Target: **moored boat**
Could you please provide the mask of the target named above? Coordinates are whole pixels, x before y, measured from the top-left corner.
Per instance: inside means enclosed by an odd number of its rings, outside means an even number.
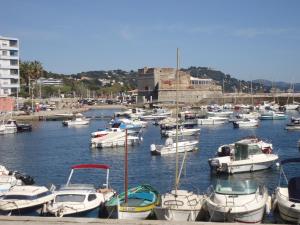
[[[197,119],[197,124],[200,125],[215,125],[224,124],[224,123],[228,122],[228,118],[226,117],[222,117],[212,116],[210,117]]]
[[[0,214],[3,215],[41,215],[45,209],[47,203],[52,201],[54,197],[53,193],[49,191],[47,187],[41,186],[35,186],[29,185],[27,186],[14,186],[8,191],[4,194],[0,200]]]
[[[157,190],[155,190],[152,186],[144,184],[130,189],[128,191],[128,199],[126,199],[124,192],[118,195],[105,203],[105,207],[107,211],[110,218],[121,219],[135,219],[142,220],[147,218],[151,213],[154,207],[158,204],[160,200],[160,196]]]
[[[242,119],[244,120],[234,121],[233,123],[233,127],[236,128],[249,128],[258,127],[259,125],[259,121],[255,119]]]
[[[159,145],[151,144],[150,149],[152,155],[161,155],[172,154],[176,154],[176,152],[181,153],[192,151],[196,150],[199,142],[197,141],[199,140],[184,140],[178,141],[178,144],[175,143],[172,138],[167,138],[164,145]],[[176,147],[177,145],[178,149],[176,151]]]
[[[154,212],[158,220],[181,221],[195,221],[198,217],[203,205],[204,201],[203,196],[194,193],[186,190],[173,190],[169,193],[163,194],[161,198],[161,204],[154,208]]]
[[[210,221],[219,222],[228,222],[251,223],[259,223],[262,221],[267,203],[268,199],[268,193],[267,189],[263,186],[259,186],[254,180],[232,180],[218,180],[214,186],[210,188],[207,194],[206,202],[206,206],[210,217]]]
[[[79,113],[78,112],[72,120],[66,120],[61,123],[65,126],[75,126],[88,125],[90,122],[90,120],[84,117],[82,114]]]
[[[272,152],[272,144],[267,143],[255,138],[246,138],[232,144],[220,146],[217,153],[218,153],[217,157],[208,160],[210,167],[213,172],[228,173],[230,174],[242,172],[249,172],[266,169],[272,166],[278,159],[278,155],[273,153]]]
[[[109,171],[110,167],[106,165],[100,164],[81,164],[73,166],[66,185],[62,186],[61,188],[54,192],[54,201],[47,205],[47,214],[53,215],[57,217],[70,216],[81,216],[98,217],[100,212],[100,208],[101,204],[103,204],[113,196],[115,192],[109,187]],[[71,184],[71,180],[74,170],[83,170],[85,169],[95,169],[106,170],[106,181],[103,185],[103,187],[97,188],[91,184]]]
[[[291,122],[286,125],[285,129],[288,130],[300,130],[300,118],[296,118],[292,117],[291,120]]]
[[[288,222],[296,223],[299,224],[300,218],[300,176],[294,176],[288,180],[286,175],[283,169],[283,166],[290,163],[300,163],[300,158],[290,158],[292,159],[288,159],[281,161],[281,171],[280,173],[285,180],[287,184],[287,186],[279,185],[281,186],[277,187],[273,196],[273,209],[278,208],[281,218]]]

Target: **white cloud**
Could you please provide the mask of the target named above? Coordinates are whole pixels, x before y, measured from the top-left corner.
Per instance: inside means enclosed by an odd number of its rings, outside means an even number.
[[[276,36],[289,33],[293,30],[292,29],[284,28],[242,28],[234,31],[233,34],[236,36],[248,38],[253,38],[259,36]]]

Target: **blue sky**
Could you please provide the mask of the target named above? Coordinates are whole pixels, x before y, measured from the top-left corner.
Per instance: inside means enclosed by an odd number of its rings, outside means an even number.
[[[1,11],[0,18],[0,35],[20,38],[21,47],[20,54],[22,60],[38,60],[42,62],[46,70],[61,73],[75,73],[91,70],[97,70],[122,69],[127,70],[145,67],[176,67],[176,47],[180,49],[181,67],[198,66],[207,66],[228,73],[237,78],[248,80],[262,78],[277,81],[300,82],[300,70],[299,66],[300,54],[300,1],[294,0],[285,1],[273,0],[209,0],[205,1],[197,0],[180,1],[158,0],[147,1],[143,0],[86,0],[53,0],[49,1],[29,0],[1,1],[1,8],[6,9]]]

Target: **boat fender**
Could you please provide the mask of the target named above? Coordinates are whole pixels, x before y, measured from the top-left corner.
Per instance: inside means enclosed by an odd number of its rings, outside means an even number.
[[[271,202],[271,210],[274,211],[276,210],[277,206],[277,200],[275,196],[275,194],[273,194]]]
[[[272,206],[270,205],[272,205],[272,201],[271,196],[268,196],[268,198],[266,204],[265,210],[266,214],[270,214]]]
[[[150,150],[153,151],[157,150],[156,149],[156,148],[155,144],[151,144],[150,146]]]

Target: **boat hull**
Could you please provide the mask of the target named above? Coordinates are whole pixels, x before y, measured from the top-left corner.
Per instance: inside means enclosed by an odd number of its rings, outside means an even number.
[[[220,173],[229,173],[229,174],[246,172],[250,172],[262,170],[270,168],[275,162],[278,158],[279,157],[273,157],[275,158],[268,161],[256,163],[250,163],[242,165],[243,164],[236,164],[238,165],[230,164],[215,165],[211,162],[213,161],[209,161],[210,166],[213,172],[214,171]]]
[[[6,215],[23,216],[39,216],[43,214],[44,208],[45,203],[41,204],[28,207],[26,207],[10,210],[0,210],[0,215]]]
[[[151,214],[152,208],[144,211],[140,211],[136,212],[135,209],[135,207],[127,207],[125,212],[118,209],[118,206],[109,206],[105,209],[107,209],[108,216],[109,218],[118,219],[128,219],[143,220],[147,218]]]
[[[178,221],[195,221],[199,214],[200,210],[185,210],[165,208],[160,207],[156,207],[155,209],[154,207],[154,212],[158,220]]]
[[[281,188],[277,188],[275,192],[277,206],[279,211],[280,217],[286,221],[294,223],[299,223],[300,219],[300,203],[296,203],[289,201],[288,197],[286,197],[280,193]]]
[[[229,207],[218,208],[216,207],[208,207],[209,214],[210,216],[210,220],[214,222],[230,222],[249,223],[261,223],[265,211],[265,207],[262,207],[255,210],[250,211],[238,212],[231,212]]]

